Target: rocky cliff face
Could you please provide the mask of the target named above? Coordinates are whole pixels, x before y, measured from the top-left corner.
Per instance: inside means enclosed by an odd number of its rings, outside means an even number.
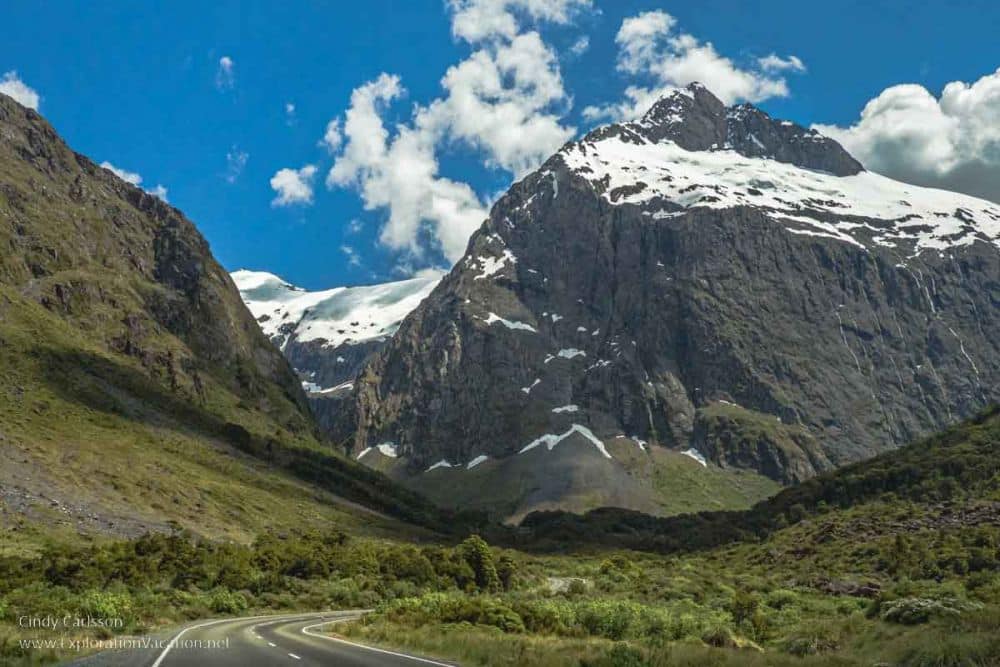
[[[639,121],[603,127],[568,145],[502,196],[456,266],[362,370],[340,431],[358,453],[378,443],[391,443],[412,474],[441,461],[455,465],[490,458],[518,457],[542,444],[592,449],[621,435],[679,451],[693,447],[717,465],[753,467],[785,483],[895,447],[971,414],[1000,395],[1000,206],[974,198],[907,185],[867,172],[834,141],[747,105],[728,108],[697,83],[662,100]],[[739,414],[719,415],[719,406],[730,404]]]

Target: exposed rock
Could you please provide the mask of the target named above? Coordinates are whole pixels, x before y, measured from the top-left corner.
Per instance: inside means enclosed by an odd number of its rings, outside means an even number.
[[[750,466],[786,483],[909,442],[1000,399],[1000,206],[968,197],[905,185],[867,172],[835,142],[748,106],[726,108],[702,87],[694,86],[660,102],[640,121],[601,128],[566,147],[500,198],[458,264],[361,371],[354,385],[352,413],[335,420],[356,453],[381,441],[393,441],[414,474],[439,460],[467,461],[478,455],[512,457],[533,440],[580,423],[605,440],[624,433],[658,446],[685,449],[694,444],[720,466]],[[702,410],[722,400],[740,404],[754,420],[772,420],[774,432],[748,438],[739,432],[747,419],[713,418]],[[575,405],[572,414],[554,408]]]

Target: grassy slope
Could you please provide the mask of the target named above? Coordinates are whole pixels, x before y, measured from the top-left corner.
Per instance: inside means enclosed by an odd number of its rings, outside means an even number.
[[[174,208],[128,184],[69,149],[42,118],[0,94],[0,272],[0,526],[5,530],[3,544],[31,550],[49,538],[74,539],[76,535],[134,535],[175,522],[201,535],[246,541],[266,526],[297,523],[314,525],[331,521],[360,531],[420,533],[403,523],[435,528],[448,523],[427,501],[342,456],[316,439],[312,420],[296,378],[278,351],[263,336],[230,280],[190,221]]]
[[[495,512],[496,519],[516,523],[533,511],[558,507],[568,512],[582,513],[604,506],[626,507],[657,516],[668,516],[707,509],[745,509],[780,490],[779,484],[756,473],[734,469],[726,471],[715,466],[703,467],[688,456],[656,446],[642,450],[630,439],[618,438],[605,443],[614,460],[609,461],[598,455],[589,443],[569,442],[551,452],[540,450],[498,461],[487,461],[470,470],[442,468],[410,477],[399,477],[404,483],[444,506]],[[567,484],[548,499],[541,491],[555,483]],[[367,456],[375,466],[386,466],[385,459],[374,452]],[[582,451],[564,452],[572,447],[581,447]]]

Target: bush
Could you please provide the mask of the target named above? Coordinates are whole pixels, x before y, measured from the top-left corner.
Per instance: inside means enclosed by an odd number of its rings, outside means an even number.
[[[126,592],[118,592],[91,590],[81,596],[78,609],[81,617],[89,617],[97,620],[110,621],[120,621],[126,626],[130,625],[135,621],[133,598]]]
[[[910,625],[925,623],[935,617],[944,618],[956,618],[966,611],[977,609],[982,606],[977,603],[966,602],[952,598],[935,599],[931,598],[908,597],[882,603],[880,609],[880,618],[888,622]]]
[[[242,594],[233,592],[224,588],[217,588],[211,592],[209,606],[213,612],[227,614],[236,614],[246,610],[248,606],[247,600]]]

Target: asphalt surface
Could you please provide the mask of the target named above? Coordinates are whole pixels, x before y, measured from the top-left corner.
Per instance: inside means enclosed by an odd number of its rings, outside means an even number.
[[[330,637],[328,633],[337,623],[358,619],[364,612],[344,611],[295,615],[253,617],[196,622],[164,638],[156,646],[100,653],[73,664],[91,667],[247,667],[278,665],[291,667],[324,666],[351,667],[413,667],[430,666],[455,667],[452,663],[369,647]]]

